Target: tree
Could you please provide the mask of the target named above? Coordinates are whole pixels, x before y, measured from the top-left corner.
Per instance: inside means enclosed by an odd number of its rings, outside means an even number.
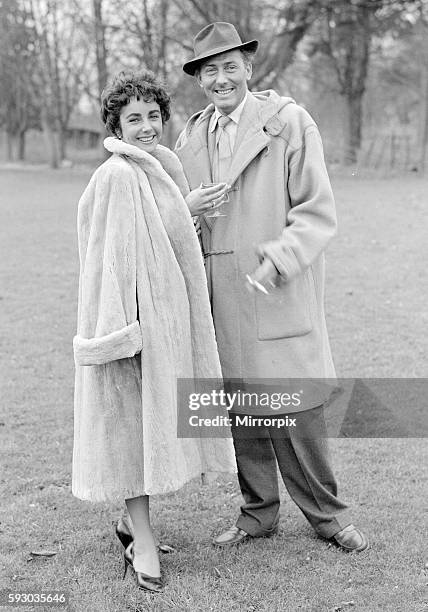
[[[419,2],[407,3],[405,12],[400,15],[395,14],[374,37],[375,44],[372,55],[372,65],[375,79],[377,84],[378,95],[383,103],[385,110],[389,110],[393,107],[402,126],[407,127],[407,133],[412,126],[415,132],[418,150],[412,161],[414,167],[424,172],[426,164],[426,151],[428,142],[428,0],[422,0]]]
[[[420,74],[420,104],[419,127],[419,156],[418,165],[421,172],[425,173],[427,169],[428,126],[428,21],[422,10],[417,25],[417,36],[419,44]]]
[[[89,55],[86,51],[84,43],[85,37],[83,30],[84,21],[81,15],[80,6],[77,2],[63,3],[56,1],[49,6],[51,14],[49,39],[52,72],[50,76],[52,83],[54,111],[58,139],[59,159],[62,160],[66,159],[66,133],[70,117],[80,98],[83,88],[85,72],[89,62]]]
[[[318,35],[313,44],[312,54],[321,53],[328,57],[335,72],[340,95],[345,99],[347,114],[345,128],[345,136],[344,159],[345,164],[354,164],[357,159],[357,152],[361,144],[362,118],[362,102],[365,89],[368,70],[370,49],[372,37],[372,14],[377,4],[377,0],[352,0],[348,2],[344,0],[328,3],[323,7],[322,18]]]
[[[347,114],[344,132],[345,145],[344,150],[344,163],[351,165],[357,161],[357,155],[361,145],[362,131],[362,105],[366,87],[373,40],[394,33],[402,33],[402,29],[408,26],[408,17],[422,0],[334,0],[330,2],[322,0],[321,19],[318,23],[312,46],[311,55],[321,54],[327,57],[336,74],[338,90],[345,102]]]
[[[88,56],[80,42],[80,13],[77,0],[67,3],[63,0],[11,0],[0,4],[2,18],[1,23],[4,34],[1,38],[0,51],[2,61],[3,85],[10,84],[5,91],[2,107],[8,109],[6,130],[19,139],[19,155],[22,159],[24,154],[25,132],[29,127],[42,126],[52,167],[58,167],[60,159],[65,157],[65,133],[71,113],[80,96],[82,85],[82,77]]]
[[[25,159],[25,138],[27,130],[38,125],[39,112],[36,102],[32,97],[30,85],[33,81],[34,67],[34,37],[31,29],[23,18],[22,12],[16,0],[11,0],[7,2],[0,2],[0,75],[2,86],[0,93],[0,122],[5,128],[7,148],[7,159],[12,160],[15,156],[15,151],[19,160]]]
[[[93,0],[94,25],[95,43],[95,50],[97,71],[98,93],[100,98],[107,81],[107,54],[105,36],[105,27],[103,19],[103,5],[102,0]]]

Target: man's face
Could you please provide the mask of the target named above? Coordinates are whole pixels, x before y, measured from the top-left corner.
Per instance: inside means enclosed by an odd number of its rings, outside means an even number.
[[[223,114],[230,114],[243,100],[247,91],[247,81],[251,78],[252,72],[252,65],[245,63],[242,54],[239,50],[232,50],[209,58],[202,64],[197,78],[207,97],[218,109]]]

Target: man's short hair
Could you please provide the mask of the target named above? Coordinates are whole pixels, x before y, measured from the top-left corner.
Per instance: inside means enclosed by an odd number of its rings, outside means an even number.
[[[251,64],[254,62],[255,53],[254,51],[250,51],[245,49],[242,49],[240,50],[243,57],[244,61],[246,65]]]

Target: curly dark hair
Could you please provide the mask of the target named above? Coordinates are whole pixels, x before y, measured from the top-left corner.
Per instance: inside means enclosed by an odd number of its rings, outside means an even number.
[[[157,80],[153,72],[147,70],[136,73],[131,71],[122,71],[115,75],[112,80],[103,91],[101,97],[101,118],[107,130],[111,135],[116,136],[120,126],[120,114],[123,107],[129,103],[132,98],[142,99],[147,102],[154,101],[159,105],[163,124],[167,122],[170,116],[170,97],[161,81]]]

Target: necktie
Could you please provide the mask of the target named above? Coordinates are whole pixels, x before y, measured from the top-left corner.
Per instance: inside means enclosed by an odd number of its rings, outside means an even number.
[[[219,182],[226,181],[228,177],[228,173],[231,162],[232,154],[230,139],[227,129],[227,125],[232,121],[230,117],[221,115],[218,120],[216,132],[216,148],[214,157],[213,178],[215,182]]]

